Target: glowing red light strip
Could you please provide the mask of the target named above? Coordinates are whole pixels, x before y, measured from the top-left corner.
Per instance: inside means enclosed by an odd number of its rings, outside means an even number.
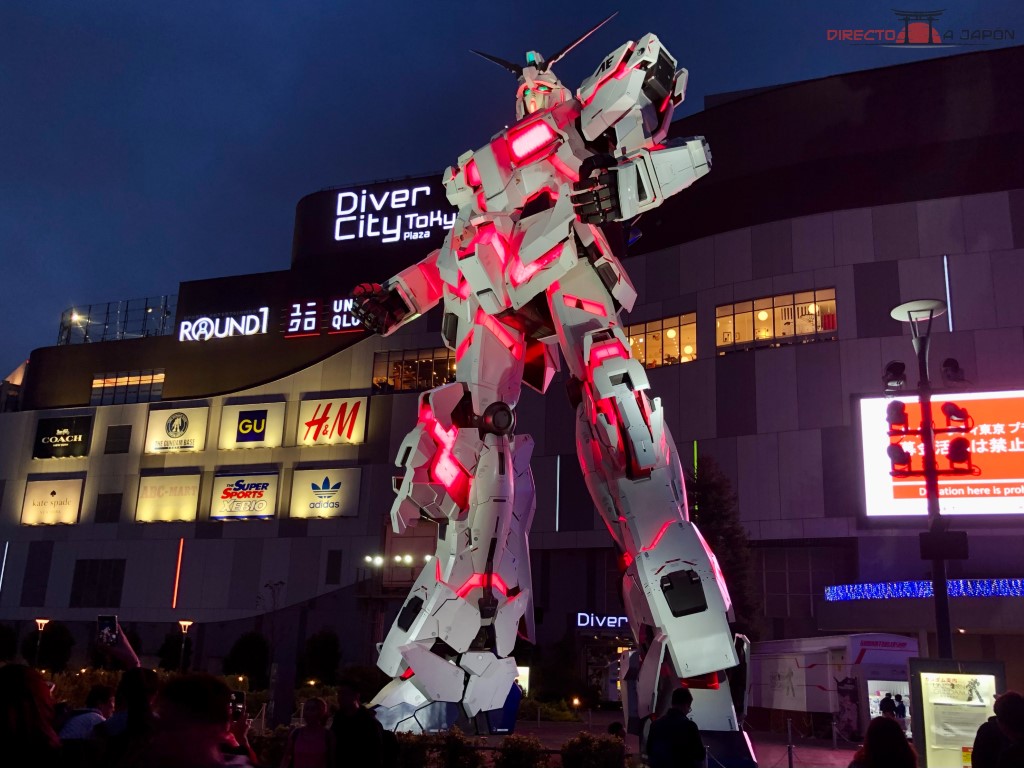
[[[462,358],[471,345],[473,336],[473,329],[470,329],[463,341],[459,345],[456,351],[456,362],[461,361]]]
[[[404,672],[400,676],[400,680],[406,680],[410,678],[415,674],[413,669],[410,667]]]
[[[632,52],[632,48],[624,54],[623,58],[616,69],[597,83],[593,92],[590,96],[581,103],[584,108],[591,103],[601,88],[611,79],[621,79],[634,68],[627,68],[627,62]]]
[[[537,120],[530,125],[514,133],[510,133],[509,144],[511,153],[516,160],[521,162],[554,141],[556,135],[552,128],[542,120]]]
[[[579,182],[579,174],[570,167],[556,155],[552,155],[548,160],[555,169],[570,181],[575,182]]]
[[[559,244],[528,265],[523,265],[518,259],[513,265],[509,274],[513,286],[517,287],[525,283],[540,271],[555,261],[560,257],[563,250],[563,244]]]
[[[508,589],[506,584],[498,574],[490,574],[490,583],[488,586],[488,574],[482,573],[473,573],[467,580],[456,592],[458,597],[465,597],[471,590],[489,586],[499,591],[503,596],[507,596]]]
[[[666,521],[655,536],[650,545],[641,548],[641,551],[649,551],[654,549],[658,544],[668,529],[674,521]]]
[[[615,341],[591,348],[590,360],[592,367],[596,367],[601,361],[614,357],[619,357],[628,360],[630,356],[623,348],[619,340]]]
[[[465,174],[467,182],[474,187],[481,185],[481,179],[477,165],[475,160],[471,160],[467,165],[465,169]]]
[[[563,294],[563,300],[566,305],[592,314],[604,317],[607,313],[604,305],[599,302],[567,294]]]
[[[179,588],[183,551],[184,539],[183,537],[179,539],[179,546],[173,592],[172,601],[172,609],[177,607]]]
[[[513,355],[517,359],[521,358],[522,350],[518,342],[511,334],[505,326],[493,317],[485,313],[482,309],[478,309],[475,321],[477,325],[481,325],[493,334]]]

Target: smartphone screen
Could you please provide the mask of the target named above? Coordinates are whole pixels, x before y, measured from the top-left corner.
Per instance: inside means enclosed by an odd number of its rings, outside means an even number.
[[[234,721],[246,718],[245,695],[245,691],[231,691],[230,699],[231,705],[231,719]]]
[[[97,617],[98,637],[99,642],[106,645],[114,645],[118,639],[118,624],[116,615],[101,615]]]

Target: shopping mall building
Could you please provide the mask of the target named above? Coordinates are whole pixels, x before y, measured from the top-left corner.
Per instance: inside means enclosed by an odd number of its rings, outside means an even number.
[[[714,156],[713,173],[637,223],[642,234],[625,263],[641,298],[623,322],[683,452],[713,457],[732,482],[751,543],[764,640],[871,630],[906,633],[935,649],[933,602],[912,596],[931,572],[917,545],[927,520],[918,485],[890,478],[884,409],[861,401],[885,396],[883,371],[891,360],[906,364],[910,399],[917,381],[909,328],[889,314],[908,299],[939,298],[950,308],[932,327],[932,373],[939,403],[951,400],[976,413],[971,458],[980,471],[944,486],[943,508],[969,536],[970,559],[951,562],[951,606],[958,657],[1006,660],[1010,681],[1022,686],[1024,528],[1024,216],[1024,100],[1024,48],[1008,48],[946,57],[710,99],[705,110],[674,124],[674,136],[706,135]],[[184,282],[173,297],[74,307],[61,318],[59,345],[33,351],[21,379],[5,383],[0,428],[0,619],[27,634],[39,616],[67,623],[84,653],[98,614],[118,614],[150,655],[179,619],[192,619],[199,665],[213,670],[240,633],[256,628],[272,639],[278,659],[288,661],[318,629],[338,632],[345,663],[368,663],[437,535],[426,524],[404,538],[388,533],[395,453],[415,419],[417,392],[450,380],[455,356],[441,344],[438,310],[385,339],[362,333],[345,297],[361,280],[381,280],[435,248],[453,214],[435,177],[340,187],[314,193],[298,202],[291,264],[281,271]],[[618,558],[584,487],[576,457],[574,411],[557,380],[546,396],[525,392],[516,430],[534,435],[537,509],[531,537],[539,645],[576,638],[597,669],[623,637]]]

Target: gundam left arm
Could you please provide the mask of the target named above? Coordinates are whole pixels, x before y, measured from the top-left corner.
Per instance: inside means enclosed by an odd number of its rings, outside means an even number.
[[[581,168],[573,199],[582,220],[594,224],[629,219],[658,206],[667,198],[686,188],[710,170],[712,156],[703,136],[665,142],[674,108],[683,101],[688,74],[685,69],[675,70],[676,61],[653,34],[647,34],[636,43],[628,42],[604,60],[596,72],[580,88],[578,98],[583,106],[580,121],[583,137],[592,142],[604,136],[614,149],[609,155],[595,157]]]
[[[356,287],[352,294],[355,301],[355,314],[369,331],[386,336],[430,310],[439,302],[443,289],[437,265],[439,251],[435,250],[424,259],[399,273],[381,285],[376,283],[364,283]]]

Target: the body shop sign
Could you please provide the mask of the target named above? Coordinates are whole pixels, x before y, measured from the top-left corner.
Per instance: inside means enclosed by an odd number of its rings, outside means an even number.
[[[145,476],[140,478],[136,509],[136,520],[141,522],[195,521],[199,497],[200,474],[181,474],[179,475]]]
[[[347,444],[356,444],[364,442],[367,402],[367,397],[352,397],[302,401],[300,405],[297,444],[305,446]]]
[[[83,483],[82,478],[53,480],[32,480],[27,482],[22,511],[21,521],[23,525],[40,525],[73,524],[78,521]]]
[[[360,481],[360,469],[356,468],[297,470],[293,473],[293,481],[289,516],[296,518],[357,516]]]
[[[33,459],[41,459],[76,457],[84,457],[88,455],[92,423],[92,416],[79,416],[77,417],[49,418],[39,418],[33,448]]]
[[[932,409],[936,427],[946,426],[941,407],[945,401],[952,401],[968,411],[973,422],[971,431],[963,435],[969,442],[977,474],[939,477],[940,512],[944,515],[1008,515],[1024,513],[1024,390],[985,393],[934,393]],[[894,478],[890,475],[891,465],[886,452],[890,442],[885,410],[893,398],[879,397],[860,400],[860,411],[866,511],[868,517],[905,516],[927,516],[924,480],[920,477]],[[907,436],[897,442],[912,456],[912,468],[923,469],[923,447],[919,437]],[[920,406],[915,395],[909,392],[899,400],[905,404],[909,427],[916,430],[920,424]],[[950,441],[960,435],[938,434],[935,441],[938,467],[945,470],[951,466],[945,455]]]
[[[145,452],[151,454],[158,453],[203,451],[205,447],[208,416],[208,407],[191,407],[189,408],[154,410],[150,412],[147,427]]]
[[[211,520],[254,519],[269,519],[275,517],[278,486],[278,473],[253,473],[241,475],[218,475],[214,479],[210,513]]]
[[[281,446],[283,438],[285,403],[277,402],[248,405],[231,405],[223,407],[218,447],[223,450],[254,448],[272,448]]]

